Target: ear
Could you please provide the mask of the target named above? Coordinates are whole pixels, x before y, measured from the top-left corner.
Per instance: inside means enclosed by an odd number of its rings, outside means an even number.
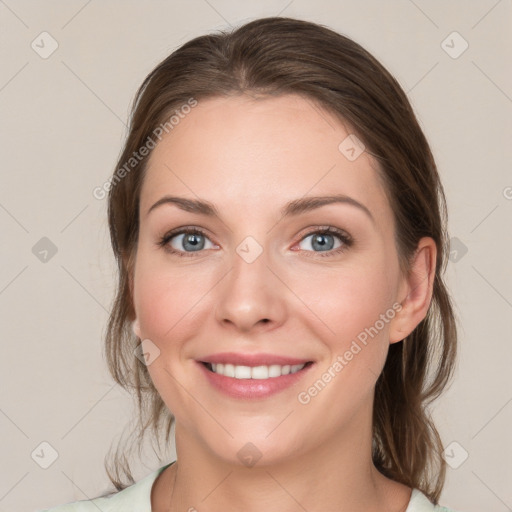
[[[127,278],[128,282],[129,294],[130,295],[129,299],[131,302],[134,310],[133,303],[134,282],[133,275],[133,267],[132,262],[130,257],[123,255],[122,257],[123,263]],[[140,338],[140,325],[135,312],[134,313],[135,318],[132,323],[132,329],[135,335]]]
[[[136,317],[135,319],[132,323],[132,329],[136,337],[141,338],[140,324],[138,319]]]
[[[401,309],[397,313],[391,322],[389,333],[389,342],[394,343],[402,340],[407,337],[426,316],[432,297],[435,274],[437,253],[437,248],[434,240],[430,237],[424,237],[419,242],[414,256],[409,275],[403,277],[400,285],[398,297],[401,301]]]

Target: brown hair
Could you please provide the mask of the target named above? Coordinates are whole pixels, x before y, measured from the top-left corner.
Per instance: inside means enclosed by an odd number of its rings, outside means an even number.
[[[406,276],[420,237],[432,237],[437,245],[437,259],[432,299],[425,319],[401,342],[391,344],[385,366],[376,384],[373,419],[373,460],[376,467],[388,477],[424,492],[436,504],[444,484],[445,472],[441,441],[427,408],[451,379],[455,362],[457,330],[450,297],[442,278],[446,266],[448,246],[446,201],[433,156],[406,95],[392,75],[369,53],[354,41],[323,26],[297,19],[273,17],[255,20],[233,31],[200,36],[184,44],[161,62],[144,80],[134,99],[128,136],[110,187],[108,210],[111,240],[119,271],[118,286],[106,333],[105,348],[109,369],[115,381],[127,390],[135,389],[139,422],[131,433],[138,436],[139,448],[147,429],[151,427],[157,440],[164,426],[166,446],[169,442],[173,418],[153,385],[145,364],[133,354],[141,341],[132,333],[131,322],[135,318],[129,285],[138,238],[140,191],[149,154],[135,162],[132,169],[126,170],[126,162],[151,139],[158,127],[166,123],[172,113],[191,101],[245,93],[261,95],[301,94],[348,124],[376,161],[395,220],[395,241],[402,271]],[[104,466],[118,491],[134,482],[124,446],[118,445],[113,462],[114,475]],[[123,165],[125,173],[118,172]]]

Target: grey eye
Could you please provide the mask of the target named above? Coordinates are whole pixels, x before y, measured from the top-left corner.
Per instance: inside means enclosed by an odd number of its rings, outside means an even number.
[[[337,246],[335,246],[335,239],[341,240],[338,236],[328,233],[315,233],[305,237],[300,243],[304,243],[309,239],[313,239],[307,243],[316,252],[328,251],[342,246],[340,241]],[[300,249],[307,250],[312,250],[307,247]]]
[[[203,250],[207,240],[211,245],[211,242],[203,234],[196,232],[191,233],[184,233],[173,236],[169,242],[172,248],[179,251],[189,252],[193,252]]]

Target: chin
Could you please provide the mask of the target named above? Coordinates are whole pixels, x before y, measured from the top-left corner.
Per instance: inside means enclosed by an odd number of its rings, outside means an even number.
[[[249,431],[240,428],[230,432],[234,437],[224,436],[220,439],[210,440],[210,444],[205,438],[205,440],[210,447],[212,453],[227,464],[249,468],[270,466],[278,464],[298,455],[299,448],[293,443],[288,435],[284,436],[277,433],[268,435],[270,431],[261,431],[252,433]],[[304,442],[299,445],[304,447]]]

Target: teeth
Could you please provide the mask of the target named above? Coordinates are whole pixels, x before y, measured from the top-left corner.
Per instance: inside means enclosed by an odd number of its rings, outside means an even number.
[[[278,377],[282,375],[286,375],[291,373],[295,373],[303,368],[306,364],[288,365],[276,365],[252,367],[239,365],[217,363],[217,364],[212,363],[210,366],[213,372],[229,377],[240,379],[264,379]]]

